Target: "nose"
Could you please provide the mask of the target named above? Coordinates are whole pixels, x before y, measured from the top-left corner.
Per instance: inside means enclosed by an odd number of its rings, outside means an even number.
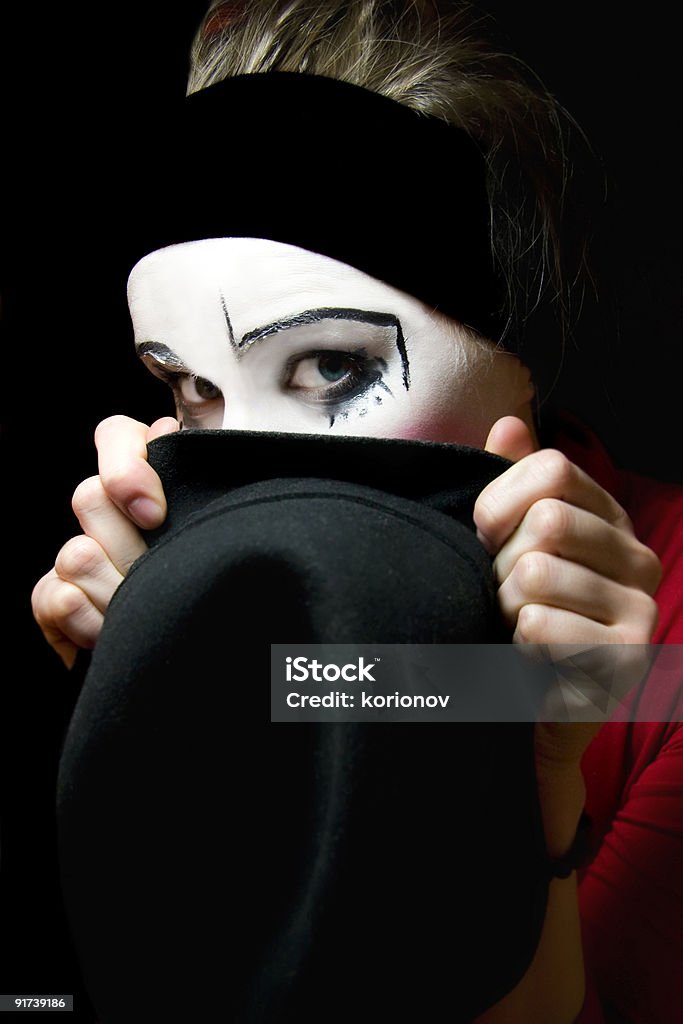
[[[228,389],[223,391],[224,399],[221,425],[223,429],[262,432],[295,433],[317,433],[316,422],[310,411],[301,408],[289,398],[280,394],[277,387],[264,387],[260,381],[253,384],[243,378],[239,381],[233,381]]]
[[[245,387],[239,390],[235,388],[225,395],[222,428],[233,430],[291,432],[294,428],[291,410],[278,401],[276,395]]]
[[[235,399],[226,401],[225,405],[222,425],[222,429],[259,431],[266,429],[263,424],[263,419],[258,413],[257,409],[248,403]]]

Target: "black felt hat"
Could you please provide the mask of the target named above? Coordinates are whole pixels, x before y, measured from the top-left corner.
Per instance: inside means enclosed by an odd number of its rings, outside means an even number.
[[[511,989],[527,969],[540,935],[548,888],[541,867],[544,847],[534,773],[532,724],[447,724],[271,723],[269,719],[270,643],[421,643],[502,642],[490,559],[475,537],[471,511],[478,491],[509,464],[485,452],[424,442],[219,432],[173,434],[150,445],[150,456],[169,497],[169,519],[113,598],[63,749],[58,806],[63,892],[86,983],[102,1024],[172,1019],[309,1024],[361,1018],[468,1021]]]

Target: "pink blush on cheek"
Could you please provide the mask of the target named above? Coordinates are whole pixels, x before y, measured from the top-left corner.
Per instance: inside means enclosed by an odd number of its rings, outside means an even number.
[[[397,430],[395,436],[405,440],[434,440],[433,433],[426,424],[414,424]]]
[[[486,431],[480,426],[458,420],[454,418],[444,422],[444,418],[435,416],[421,419],[398,427],[392,432],[392,436],[406,440],[417,440],[456,444],[479,448],[483,448],[486,437]]]

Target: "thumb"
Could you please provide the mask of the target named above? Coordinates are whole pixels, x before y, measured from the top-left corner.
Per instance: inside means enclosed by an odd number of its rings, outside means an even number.
[[[485,445],[485,450],[514,462],[518,461],[536,450],[536,445],[530,429],[524,421],[518,417],[509,415],[496,421],[489,433]]]

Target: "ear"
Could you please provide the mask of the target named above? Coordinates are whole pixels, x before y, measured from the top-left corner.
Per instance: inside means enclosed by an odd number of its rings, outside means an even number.
[[[533,380],[531,371],[522,361],[518,359],[518,391],[520,395],[520,407],[533,402],[536,394],[536,388]]]
[[[530,369],[516,356],[517,376],[515,382],[514,406],[510,414],[499,419],[492,427],[487,438],[485,449],[513,461],[517,461],[540,448],[534,416],[533,406],[536,390]]]

